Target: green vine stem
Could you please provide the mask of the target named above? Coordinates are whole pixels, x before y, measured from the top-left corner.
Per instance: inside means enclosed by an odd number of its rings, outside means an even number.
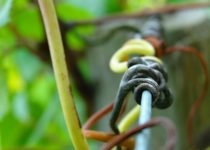
[[[66,64],[65,59],[64,51],[62,42],[59,28],[55,10],[53,2],[53,0],[38,0],[42,16],[44,23],[47,36],[52,60],[55,77],[61,103],[64,116],[68,130],[75,149],[78,150],[88,150],[89,148],[86,140],[83,134],[82,135],[82,131],[74,102],[70,86],[70,80],[69,78]]]

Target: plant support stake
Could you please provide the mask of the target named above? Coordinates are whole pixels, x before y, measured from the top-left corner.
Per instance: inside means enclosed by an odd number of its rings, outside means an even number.
[[[141,113],[139,117],[139,125],[141,125],[147,122],[151,119],[152,107],[152,96],[150,92],[146,90],[142,92],[141,105]],[[136,147],[135,145],[135,150],[148,150],[149,148],[150,131],[150,129],[144,129],[138,136],[137,134]]]
[[[89,150],[88,145],[84,136],[81,129],[79,120],[71,91],[70,81],[69,77],[65,60],[64,50],[62,42],[59,28],[57,19],[53,2],[53,0],[38,0],[39,5],[41,10],[42,17],[44,22],[46,32],[48,40],[53,67],[55,75],[56,82],[60,99],[61,104],[64,115],[64,117],[67,127],[69,133],[75,149],[78,150]]]

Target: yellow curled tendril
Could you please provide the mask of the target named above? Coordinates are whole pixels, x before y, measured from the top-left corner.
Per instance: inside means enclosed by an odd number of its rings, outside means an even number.
[[[153,56],[155,53],[155,51],[153,47],[150,43],[145,40],[141,39],[132,39],[125,43],[125,45],[117,51],[115,52],[110,61],[110,67],[112,71],[118,73],[122,73],[126,71],[127,69],[127,61],[122,61],[125,60],[130,55],[136,55],[145,56],[145,55],[149,56]]]
[[[131,124],[132,124],[137,120],[140,113],[140,106],[138,105],[136,105],[125,117],[121,120],[118,126],[118,127],[121,133],[122,132],[123,132],[127,130]]]

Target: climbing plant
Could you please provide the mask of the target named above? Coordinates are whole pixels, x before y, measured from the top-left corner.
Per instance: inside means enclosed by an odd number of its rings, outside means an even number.
[[[98,24],[102,24],[110,18],[100,21],[101,18],[108,16],[116,15],[126,16],[125,14],[131,15],[142,11],[146,8],[164,13],[168,10],[158,8],[172,4],[186,4],[200,1],[196,0],[188,0],[184,1],[178,0],[160,0],[156,2],[145,0],[115,0],[111,1],[107,0],[89,0],[85,3],[81,0],[69,0],[53,1],[48,0],[55,8],[56,14],[53,16],[47,16],[48,7],[37,3],[42,3],[41,1],[27,0],[2,0],[0,3],[0,138],[0,148],[19,148],[26,147],[37,148],[74,149],[72,148],[83,145],[75,144],[74,135],[71,135],[72,130],[75,126],[69,123],[73,117],[79,116],[79,120],[75,125],[80,128],[79,123],[84,124],[88,117],[88,105],[91,105],[91,100],[94,96],[94,82],[90,76],[90,70],[85,58],[88,50],[87,45],[88,41],[84,38],[95,32]],[[56,65],[56,58],[51,58],[53,51],[49,51],[54,42],[56,48],[59,44],[53,41],[48,34],[53,30],[58,32],[54,41],[61,40],[58,38],[60,34],[63,42],[56,49],[63,50],[62,59],[59,54],[53,55],[64,61],[63,55],[65,55],[67,64],[61,64],[58,69],[51,67]],[[69,70],[70,80],[65,73],[65,87],[61,83],[57,88],[54,74],[59,73],[56,75],[57,83],[62,74],[61,67]],[[206,67],[201,55],[195,49],[183,48],[183,51],[195,54],[199,59],[203,67],[206,74]],[[64,94],[68,94],[73,93],[74,100],[71,101],[73,105],[68,105],[68,100],[64,101],[58,96]],[[60,30],[56,27],[51,28],[45,24],[49,24],[46,20],[51,21],[58,19]],[[94,148],[96,141],[88,141],[90,146],[86,146],[86,139],[81,136],[81,140],[86,147]],[[167,48],[167,54],[177,51],[177,47]],[[73,116],[69,117],[74,107],[75,102],[76,111]],[[99,18],[99,22],[84,22],[87,20],[93,20]],[[68,128],[70,134],[72,138],[69,140]],[[205,73],[206,84],[208,79]],[[67,88],[66,92],[61,88]],[[59,100],[60,99],[62,103],[62,108]],[[55,49],[56,54],[59,51]],[[79,130],[76,135],[80,134]]]

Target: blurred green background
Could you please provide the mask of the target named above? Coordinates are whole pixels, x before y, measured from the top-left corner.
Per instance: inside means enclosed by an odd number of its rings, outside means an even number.
[[[38,5],[36,0],[0,0],[0,139],[0,149],[18,149],[26,148],[49,149],[73,149],[67,131],[64,121],[58,97],[52,68],[51,64],[43,26]],[[166,5],[172,3],[178,3],[176,4],[195,2],[201,2],[201,0],[157,0],[154,4],[154,0],[68,0],[55,0],[55,4],[59,20],[62,22],[99,18],[117,13],[130,13],[142,10],[146,8],[151,8]],[[80,93],[81,89],[83,83],[94,87],[94,82],[90,75],[90,70],[85,58],[79,56],[84,54],[88,50],[84,42],[76,36],[75,32],[69,32],[64,40],[68,49],[71,49],[74,58],[74,66],[84,81],[76,81],[78,76],[74,74],[72,78],[74,96],[76,101],[76,105],[80,116],[81,122],[84,123],[91,111],[87,107],[91,102],[87,100],[90,93]],[[94,28],[88,28],[78,29],[76,33],[87,35],[94,33]],[[94,147],[94,142],[89,143]]]

